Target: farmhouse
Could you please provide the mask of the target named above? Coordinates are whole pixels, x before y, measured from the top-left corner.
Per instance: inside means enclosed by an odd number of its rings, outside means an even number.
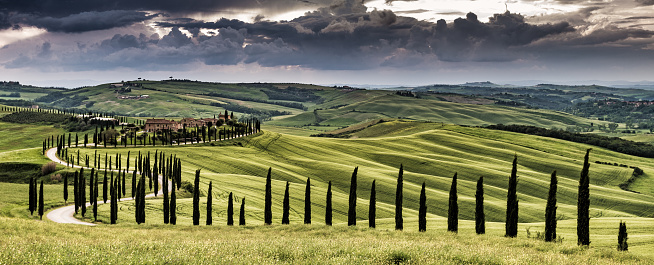
[[[179,125],[177,122],[164,119],[147,119],[145,125],[145,131],[148,132],[152,132],[162,130],[175,130],[179,129]]]

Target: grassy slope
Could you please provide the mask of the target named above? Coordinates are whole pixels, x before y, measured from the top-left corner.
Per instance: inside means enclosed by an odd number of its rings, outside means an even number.
[[[205,95],[212,92],[239,97],[245,97],[268,101],[268,97],[262,90],[269,89],[259,84],[231,84],[160,81],[144,81],[142,85],[148,89],[132,88],[132,92],[125,95],[147,95],[151,98],[138,100],[118,100],[115,93],[106,84],[65,92],[70,95],[75,94],[89,97],[89,101],[96,102],[90,110],[102,112],[115,112],[143,116],[161,116],[172,117],[199,116],[208,117],[223,111],[223,108],[210,106],[212,102],[228,102],[262,110],[288,111],[298,115],[273,121],[269,124],[294,127],[303,127],[314,130],[326,131],[376,119],[401,117],[419,120],[426,120],[457,124],[475,125],[503,123],[508,124],[526,124],[549,128],[554,127],[563,128],[569,125],[582,124],[590,124],[590,120],[563,113],[544,110],[534,110],[491,105],[460,104],[441,101],[435,98],[417,98],[397,96],[388,91],[374,90],[340,89],[319,86],[292,84],[274,84],[282,89],[288,86],[301,87],[314,90],[314,94],[322,97],[322,102],[318,104],[314,102],[301,102],[310,109],[306,112],[296,109],[270,104]]]
[[[427,99],[419,99],[387,94],[390,92],[384,92],[385,94],[359,101],[350,105],[333,109],[318,110],[317,112],[308,112],[292,117],[271,122],[268,124],[287,126],[303,126],[317,123],[324,126],[337,127],[342,127],[358,123],[381,118],[405,118],[466,125],[503,124],[525,124],[549,128],[556,127],[563,128],[568,125],[575,124],[590,124],[590,120],[559,112],[544,110],[521,109],[492,105],[461,104]],[[366,93],[362,91],[353,91],[349,93],[359,94]],[[381,93],[379,91],[369,93]]]
[[[225,223],[226,198],[229,192],[234,192],[238,204],[243,197],[247,198],[248,221],[261,225],[263,216],[264,177],[268,167],[273,167],[273,222],[280,223],[284,181],[291,182],[291,223],[300,223],[303,217],[305,178],[310,177],[312,181],[312,213],[315,223],[323,223],[325,193],[328,180],[333,182],[334,202],[334,223],[343,224],[346,220],[349,178],[353,168],[359,165],[358,219],[365,224],[370,184],[373,179],[377,180],[378,222],[382,227],[392,227],[397,168],[401,162],[405,165],[404,219],[416,223],[420,183],[427,181],[428,219],[442,221],[447,212],[447,198],[452,174],[459,172],[459,198],[460,218],[471,221],[474,217],[474,184],[480,175],[485,178],[486,218],[488,222],[503,222],[507,180],[513,155],[519,156],[519,191],[521,232],[528,227],[542,227],[550,172],[557,169],[559,178],[558,217],[572,223],[576,217],[576,202],[577,182],[586,145],[539,137],[473,128],[425,123],[418,123],[417,133],[402,127],[402,122],[377,124],[359,133],[387,133],[394,136],[382,138],[332,139],[300,137],[267,132],[247,140],[239,140],[245,147],[228,146],[210,147],[140,148],[141,152],[160,150],[183,158],[184,180],[191,181],[195,169],[202,168],[201,189],[205,191],[210,180],[214,186],[214,222]],[[609,229],[617,224],[618,217],[633,221],[637,217],[654,217],[654,197],[621,190],[616,186],[630,177],[631,169],[592,163],[591,168],[591,216]],[[653,161],[595,148],[592,153],[591,160],[618,162],[643,168],[646,173],[640,181],[649,182],[654,168]],[[180,210],[179,223],[191,224],[191,199],[179,199]],[[150,200],[148,223],[160,223],[160,200]],[[120,220],[133,220],[132,202],[125,202],[120,215]],[[591,240],[606,245],[614,245],[613,237],[596,235]],[[640,247],[652,247],[654,238],[646,237]],[[102,215],[105,219],[109,207],[101,206]],[[127,149],[118,149],[125,159]],[[110,155],[117,151],[109,149]]]

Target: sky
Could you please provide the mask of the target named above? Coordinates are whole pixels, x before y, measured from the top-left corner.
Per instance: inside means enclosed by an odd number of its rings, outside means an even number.
[[[654,81],[654,0],[511,0],[507,1],[487,0],[466,1],[450,0],[189,0],[182,1],[161,0],[0,0],[0,79],[42,86],[74,87],[141,78],[151,80],[174,78],[216,82],[292,82],[318,84],[399,85],[409,86],[487,81],[498,83],[566,83],[622,81],[629,82]]]

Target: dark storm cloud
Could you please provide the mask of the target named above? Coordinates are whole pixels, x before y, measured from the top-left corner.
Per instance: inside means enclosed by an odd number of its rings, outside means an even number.
[[[654,5],[654,0],[636,0],[636,2],[642,5],[647,5],[645,6]]]
[[[98,12],[94,11],[90,12],[84,12],[59,18],[51,17],[41,17],[33,15],[16,15],[12,17],[12,22],[36,27],[44,29],[50,32],[56,32],[77,33],[98,30],[102,30],[127,26],[140,22],[146,21],[158,16],[159,14],[148,15],[146,12],[118,10]]]
[[[101,0],[68,0],[64,1],[50,0],[4,0],[0,2],[0,8],[12,12],[44,16],[61,17],[84,12],[122,10],[159,11],[172,14],[185,14],[221,11],[227,9],[247,9],[255,7],[284,10],[300,6],[307,6],[306,2],[291,0],[187,0],[183,1],[173,0],[117,0],[113,1]],[[319,0],[311,0],[312,5],[326,5],[331,1]]]
[[[76,51],[56,54],[58,64],[73,69],[88,67],[106,69],[121,67],[156,69],[176,69],[189,63],[201,63],[207,65],[232,65],[242,63],[254,63],[264,66],[299,66],[312,69],[329,70],[372,69],[380,67],[420,67],[441,61],[454,62],[508,62],[528,58],[546,57],[553,55],[572,53],[580,47],[601,47],[619,43],[624,51],[640,49],[648,44],[638,44],[627,42],[632,39],[652,38],[652,32],[636,28],[606,27],[599,29],[578,31],[569,23],[562,19],[552,23],[531,24],[521,15],[508,12],[481,19],[472,12],[449,23],[442,19],[435,23],[402,16],[388,10],[373,10],[368,13],[360,0],[344,0],[289,21],[267,21],[258,19],[251,23],[233,19],[220,19],[216,21],[205,21],[188,18],[172,18],[157,23],[157,27],[172,28],[165,36],[138,34],[119,34],[95,44],[79,46]],[[24,56],[7,64],[9,68],[52,63],[35,54],[31,56]],[[587,16],[596,9],[586,8],[577,13]],[[583,25],[583,19],[575,21],[576,25]]]

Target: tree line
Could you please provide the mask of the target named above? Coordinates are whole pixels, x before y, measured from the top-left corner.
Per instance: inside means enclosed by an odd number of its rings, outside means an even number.
[[[498,124],[485,127],[485,128],[541,136],[559,139],[602,147],[614,151],[626,154],[649,158],[654,158],[654,146],[650,144],[630,141],[615,137],[610,137],[593,134],[586,134],[574,133],[561,130],[554,130],[526,125],[508,125]]]
[[[91,139],[89,139],[89,134],[85,133],[82,140],[79,134],[74,135],[71,133],[48,137],[42,141],[42,153],[45,154],[46,150],[56,147],[58,156],[63,157],[67,162],[70,159],[67,152],[66,147],[87,147],[91,145],[96,148],[99,147],[117,147],[120,139],[120,145],[124,147],[137,145],[144,146],[148,145],[155,146],[159,143],[159,145],[166,145],[194,143],[218,141],[241,137],[260,132],[261,122],[256,119],[249,119],[242,123],[236,123],[230,128],[222,128],[222,130],[212,127],[211,123],[207,126],[197,127],[196,125],[195,130],[187,130],[186,126],[178,132],[170,130],[161,130],[151,134],[146,133],[139,136],[136,132],[138,128],[128,126],[118,131],[114,124],[100,125],[95,127],[95,131]],[[129,139],[132,144],[127,144]]]

